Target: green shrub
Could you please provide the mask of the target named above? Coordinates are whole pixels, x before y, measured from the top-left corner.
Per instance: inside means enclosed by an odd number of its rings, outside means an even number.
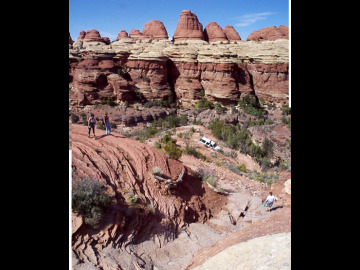
[[[83,218],[84,222],[94,228],[98,228],[100,222],[105,209],[110,206],[111,202],[111,198],[105,191],[104,187],[102,183],[96,180],[89,178],[85,178],[80,181],[73,183],[72,194],[72,208],[74,212],[80,214]]]
[[[192,81],[189,77],[188,79],[187,77],[186,82],[192,82]]]
[[[202,97],[205,97],[205,91],[203,88],[200,92],[200,96]]]
[[[262,156],[265,157],[269,157],[269,158],[273,156],[273,142],[267,138],[266,137],[262,144]]]
[[[112,97],[108,97],[106,101],[106,104],[110,106],[114,106],[115,105],[114,100],[114,98]]]
[[[169,132],[165,132],[167,133],[159,140],[161,143],[167,144],[169,142],[173,142],[171,143],[176,144],[177,140],[171,137],[170,133]]]
[[[170,141],[165,144],[164,149],[166,152],[171,158],[178,159],[180,158],[182,154],[182,150],[178,147],[171,141]]]
[[[238,103],[244,112],[244,113],[259,117],[263,117],[264,113],[265,115],[265,110],[262,108],[260,104],[256,98],[248,95],[245,95],[243,98],[238,101]]]
[[[213,177],[209,177],[205,179],[205,182],[209,183],[211,186],[216,187],[217,182],[217,178]]]
[[[187,143],[185,147],[184,152],[186,154],[191,155],[197,158],[205,161],[206,160],[206,156],[202,154],[202,153],[198,151],[193,147],[189,146],[188,143]]]
[[[195,105],[195,107],[202,110],[209,109],[214,109],[215,107],[214,103],[210,101],[209,101],[204,97],[202,97],[200,101]]]
[[[282,107],[282,115],[287,115],[291,114],[291,109],[287,104],[283,104]]]
[[[71,114],[71,122],[74,123],[78,123],[79,120],[79,116],[75,115],[76,114]]]
[[[239,170],[242,172],[246,172],[247,170],[246,165],[243,163],[239,166]]]
[[[218,114],[222,114],[226,112],[228,110],[224,107],[222,107],[220,103],[216,103],[215,108],[215,109]]]
[[[158,141],[156,141],[154,145],[156,149],[161,149],[162,148],[162,144]]]
[[[110,126],[112,129],[116,129],[117,127],[117,126],[114,122],[110,122]]]

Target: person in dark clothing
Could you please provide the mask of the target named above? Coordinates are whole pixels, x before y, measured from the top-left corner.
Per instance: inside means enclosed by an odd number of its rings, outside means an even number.
[[[104,115],[103,121],[105,125],[106,129],[106,135],[110,135],[111,129],[109,117],[107,112],[105,112],[105,117]]]
[[[94,137],[95,137],[95,129],[96,119],[94,118],[94,114],[91,114],[90,118],[88,120],[89,125],[88,128],[88,137],[90,137],[90,133],[91,129],[92,129]]]

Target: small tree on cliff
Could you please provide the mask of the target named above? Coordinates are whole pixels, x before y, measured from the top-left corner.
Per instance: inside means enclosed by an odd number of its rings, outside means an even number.
[[[73,184],[72,195],[72,210],[76,213],[80,214],[83,218],[84,223],[89,225],[94,228],[98,228],[103,212],[106,208],[110,206],[111,202],[111,197],[105,192],[104,185],[100,182],[96,180],[89,178],[85,178]]]

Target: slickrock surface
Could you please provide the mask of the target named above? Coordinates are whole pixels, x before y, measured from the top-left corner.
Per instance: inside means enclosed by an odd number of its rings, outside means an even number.
[[[161,21],[157,20],[152,20],[148,22],[147,22],[144,27],[142,33],[144,37],[148,38],[152,38],[160,40],[168,40],[168,35],[166,29],[164,25]]]
[[[220,269],[225,270],[243,269],[250,270],[255,270],[276,269],[280,270],[291,269],[291,233],[282,233],[278,234],[264,236],[257,238],[231,246],[209,259],[202,265],[191,269],[196,270],[216,270]]]
[[[247,41],[259,41],[270,40],[285,39],[289,39],[289,33],[288,35],[289,30],[287,26],[281,26],[278,28],[274,26],[263,28],[261,29],[253,32],[247,37]]]
[[[224,32],[220,26],[215,22],[209,22],[209,23],[205,28],[204,33],[204,37],[206,41],[211,42],[220,41],[227,42],[228,40]]]
[[[204,40],[203,26],[202,25],[199,21],[196,15],[189,10],[183,10],[181,13],[173,38],[175,42],[179,41],[188,40]]]

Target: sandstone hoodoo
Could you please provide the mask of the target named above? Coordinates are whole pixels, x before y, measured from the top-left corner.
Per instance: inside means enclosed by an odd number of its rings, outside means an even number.
[[[80,30],[80,33],[77,39],[78,40],[83,40],[85,38],[86,34],[86,32],[82,30],[81,32]]]
[[[204,40],[203,26],[202,25],[199,21],[196,15],[189,10],[183,10],[180,15],[180,16],[173,38],[174,42],[178,41],[189,40]]]
[[[207,42],[212,42],[221,41],[225,42],[228,41],[221,27],[215,22],[209,22],[209,23],[205,28],[204,33],[204,37]]]
[[[223,30],[224,33],[227,39],[232,42],[233,41],[241,41],[241,38],[238,33],[233,26],[228,25],[227,24]]]
[[[147,38],[151,38],[161,40],[168,40],[168,36],[167,31],[164,25],[161,21],[157,20],[152,20],[148,22],[147,22],[144,27],[142,32],[143,36]]]
[[[128,38],[129,37],[128,33],[124,30],[121,30],[116,39],[117,42],[118,40],[124,38]]]
[[[281,26],[278,28],[274,26],[263,28],[261,29],[253,32],[247,37],[247,41],[261,41],[270,40],[285,39],[289,39],[288,32],[288,27],[286,26]]]
[[[101,42],[106,44],[110,44],[110,42],[109,38],[105,37],[101,37],[99,31],[92,29],[87,31],[85,37],[83,39],[84,42]]]
[[[129,37],[135,39],[139,39],[143,38],[143,35],[139,30],[135,29],[131,29],[130,34],[129,32]]]

